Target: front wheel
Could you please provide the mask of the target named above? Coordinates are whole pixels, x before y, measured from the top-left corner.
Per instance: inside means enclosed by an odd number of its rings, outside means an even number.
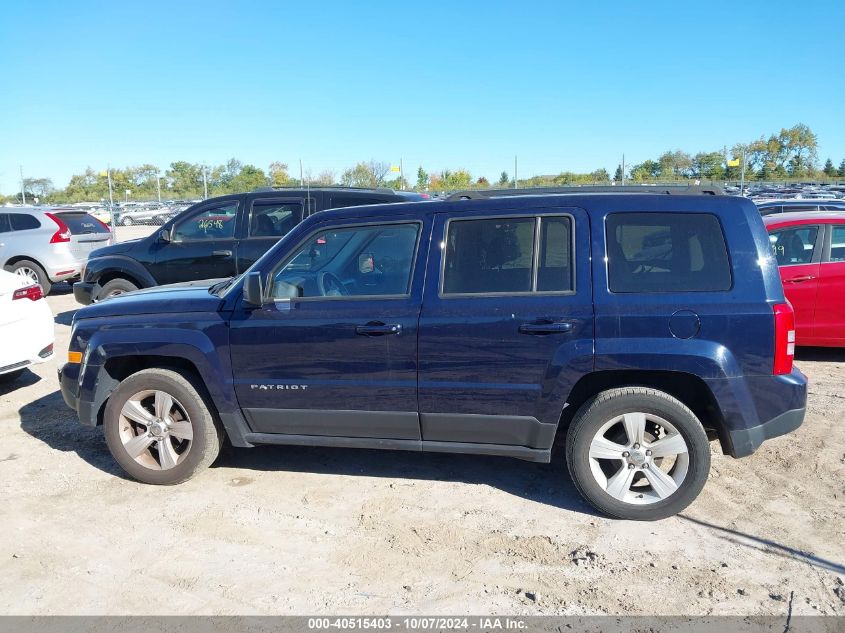
[[[97,300],[100,300],[138,290],[138,286],[127,280],[120,278],[116,278],[104,284],[97,296]]]
[[[211,464],[218,455],[223,442],[223,432],[194,382],[177,372],[163,369],[147,369],[132,375],[121,382],[109,398],[104,414],[104,434],[111,453],[120,466],[133,478],[148,484],[169,485],[184,482]]]
[[[708,477],[710,466],[710,450],[706,432],[693,412],[677,399],[662,391],[643,387],[627,387],[605,391],[588,400],[575,415],[568,430],[566,452],[569,471],[577,488],[584,498],[603,513],[615,518],[639,520],[655,520],[674,515],[684,509],[698,496]]]

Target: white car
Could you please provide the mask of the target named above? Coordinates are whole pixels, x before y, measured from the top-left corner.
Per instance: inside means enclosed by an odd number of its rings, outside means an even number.
[[[54,328],[53,316],[39,285],[35,284],[29,279],[0,269],[0,383],[10,382],[19,376],[27,366],[47,361],[53,356]]]

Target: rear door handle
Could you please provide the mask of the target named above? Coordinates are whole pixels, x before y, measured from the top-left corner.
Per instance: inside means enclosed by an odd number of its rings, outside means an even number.
[[[216,250],[212,252],[212,256],[214,257],[223,258],[227,258],[231,257],[233,253],[232,252],[231,250]]]
[[[402,328],[401,324],[386,324],[378,322],[372,322],[365,325],[356,326],[355,330],[356,334],[366,336],[374,336],[397,335],[401,334]]]
[[[521,324],[518,329],[519,333],[533,335],[540,335],[571,332],[574,326],[572,322],[565,321],[563,322],[540,322]]]
[[[791,278],[787,279],[787,282],[794,283],[799,283],[815,279],[815,275],[806,275],[804,276],[798,276]]]

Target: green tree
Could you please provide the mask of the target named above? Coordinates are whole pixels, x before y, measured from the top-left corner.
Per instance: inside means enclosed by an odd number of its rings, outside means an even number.
[[[508,175],[506,171],[502,171],[499,179],[497,183],[500,186],[507,186],[510,184],[510,180]]]
[[[590,176],[591,180],[595,182],[610,182],[610,176],[608,172],[605,168],[600,168],[591,173]]]
[[[664,178],[671,178],[673,179],[684,178],[688,176],[692,165],[692,160],[688,153],[679,150],[668,151],[661,155],[658,160],[659,168],[659,175]]]
[[[51,179],[47,178],[26,178],[23,180],[24,190],[26,193],[28,201],[31,202],[38,198],[39,203],[43,203],[48,202],[51,195],[55,192],[55,188]]]
[[[715,180],[719,180],[724,179],[726,174],[724,157],[721,152],[698,152],[692,159],[690,174],[692,177]]]
[[[620,182],[623,180],[624,176],[621,164],[619,164],[616,169],[613,179],[616,182]]]
[[[632,166],[630,172],[630,179],[636,182],[642,182],[651,180],[659,176],[661,168],[659,163],[649,159],[640,164]]]
[[[267,187],[267,177],[263,170],[252,165],[248,164],[240,167],[237,173],[228,182],[226,186],[227,191],[233,193],[248,192],[263,187]]]
[[[448,190],[446,191],[472,188],[472,177],[469,171],[463,169],[459,169],[454,171],[448,170],[444,170],[441,175],[440,181],[442,190]]]
[[[423,191],[427,189],[429,185],[429,177],[428,173],[424,170],[422,166],[419,166],[417,172],[416,189]]]
[[[194,164],[184,161],[178,161],[171,163],[170,168],[164,173],[168,184],[168,190],[171,195],[176,198],[192,198],[199,197],[203,192],[203,167],[198,164]]]
[[[282,187],[294,185],[298,182],[290,177],[287,164],[276,161],[269,164],[269,172],[270,186],[275,187]]]
[[[845,178],[845,159],[843,159],[840,164],[838,170],[838,176],[844,178]]]
[[[832,177],[837,175],[837,171],[831,159],[832,158],[828,158],[824,164],[823,171],[828,177]]]
[[[359,162],[353,167],[344,171],[341,177],[341,181],[345,186],[366,187],[382,187],[385,183],[385,178],[389,171],[390,167],[388,163],[372,160],[365,162]]]

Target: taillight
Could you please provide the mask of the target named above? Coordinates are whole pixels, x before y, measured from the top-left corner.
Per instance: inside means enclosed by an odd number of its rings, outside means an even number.
[[[794,312],[792,307],[788,302],[774,305],[775,331],[775,351],[773,371],[774,375],[788,374],[792,371],[795,349],[795,325]]]
[[[43,297],[42,288],[38,285],[31,285],[14,291],[13,296],[13,300],[24,299],[29,299],[33,301],[37,301]]]
[[[51,213],[44,214],[58,225],[58,230],[53,235],[50,240],[51,244],[55,243],[70,242],[71,236],[71,232],[68,226],[57,216]]]

